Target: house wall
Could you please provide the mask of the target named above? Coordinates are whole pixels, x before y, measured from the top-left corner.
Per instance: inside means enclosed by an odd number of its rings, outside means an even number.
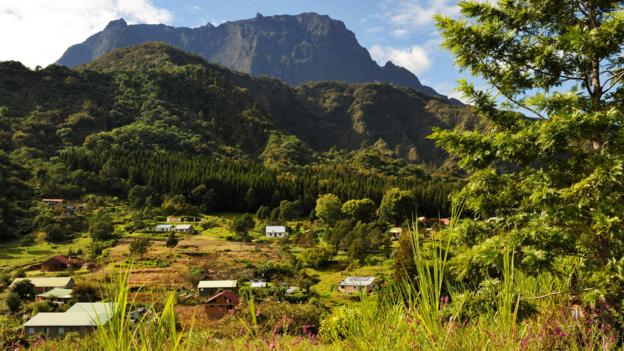
[[[55,326],[53,327],[24,327],[22,332],[26,335],[33,335],[40,334],[44,335],[48,337],[62,337],[66,334],[70,332],[76,332],[82,334],[89,332],[95,329],[94,327],[65,327]]]
[[[41,270],[44,271],[61,271],[66,269],[67,267],[66,265],[61,262],[55,262],[51,263],[45,263],[41,264]]]
[[[358,287],[351,285],[345,285],[347,286],[339,285],[338,287],[338,291],[344,293],[350,294],[359,293],[359,292],[364,290],[367,292],[371,292],[372,290],[372,284],[366,287]]]

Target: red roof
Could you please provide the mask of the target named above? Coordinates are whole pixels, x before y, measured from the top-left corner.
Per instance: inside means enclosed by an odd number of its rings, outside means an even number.
[[[224,297],[230,301],[237,304],[240,300],[240,297],[233,292],[229,290],[225,290],[209,298],[206,302],[207,303],[213,302],[215,300],[219,297]]]

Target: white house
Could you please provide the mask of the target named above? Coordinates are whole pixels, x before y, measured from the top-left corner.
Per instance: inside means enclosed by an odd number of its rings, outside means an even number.
[[[289,235],[287,226],[266,226],[266,236],[272,238],[284,238],[288,236]]]
[[[39,313],[23,324],[24,333],[28,335],[42,334],[48,337],[62,337],[69,332],[76,332],[82,334],[95,329],[99,326],[107,323],[112,317],[116,305],[113,303],[101,303],[77,303],[65,312],[61,312]]]

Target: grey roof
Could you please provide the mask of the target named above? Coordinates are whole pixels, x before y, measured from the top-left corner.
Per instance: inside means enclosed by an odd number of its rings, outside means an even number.
[[[16,278],[11,285],[12,286],[18,282],[25,280],[29,280],[35,287],[40,288],[53,288],[57,287],[62,288],[67,287],[72,281],[72,277],[27,277],[25,278]]]
[[[175,229],[180,230],[192,229],[192,225],[188,224],[183,224],[179,225],[177,225],[173,228]]]
[[[36,295],[39,297],[50,298],[67,299],[70,299],[72,296],[72,289],[55,288],[47,292],[40,294]]]
[[[93,303],[76,303],[64,313],[85,313],[93,315],[104,314],[108,315],[112,315],[115,310],[116,304],[111,302],[97,302]]]
[[[155,227],[155,228],[160,229],[168,229],[173,227],[173,225],[169,224],[160,224]]]
[[[198,288],[231,288],[235,288],[237,285],[237,280],[203,280],[205,281],[200,281],[198,285]]]
[[[61,327],[68,326],[73,326],[77,327],[84,326],[97,326],[105,323],[111,318],[105,314],[97,314],[93,315],[89,313],[80,312],[76,313],[70,313],[66,312],[62,313],[56,312],[41,312],[33,317],[22,326],[27,327],[48,327],[57,326]]]
[[[372,284],[375,279],[375,277],[366,277],[350,276],[343,280],[340,284],[342,286],[368,286]]]

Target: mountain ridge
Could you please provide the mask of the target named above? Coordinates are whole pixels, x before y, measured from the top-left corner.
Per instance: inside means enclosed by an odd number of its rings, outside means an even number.
[[[359,44],[355,35],[343,22],[324,15],[311,12],[294,15],[263,16],[259,14],[254,18],[226,22],[216,26],[209,24],[194,28],[169,26],[162,24],[128,24],[123,18],[112,21],[101,31],[91,36],[82,43],[71,46],[56,63],[72,67],[89,62],[112,50],[136,45],[150,41],[162,41],[188,52],[194,53],[213,63],[220,64],[230,69],[257,76],[272,76],[292,85],[315,81],[343,81],[347,83],[384,82],[407,87],[435,96],[443,97],[433,89],[423,85],[415,75],[406,69],[389,62],[381,66],[372,59],[368,50]],[[449,99],[451,103],[462,104],[454,99]]]

